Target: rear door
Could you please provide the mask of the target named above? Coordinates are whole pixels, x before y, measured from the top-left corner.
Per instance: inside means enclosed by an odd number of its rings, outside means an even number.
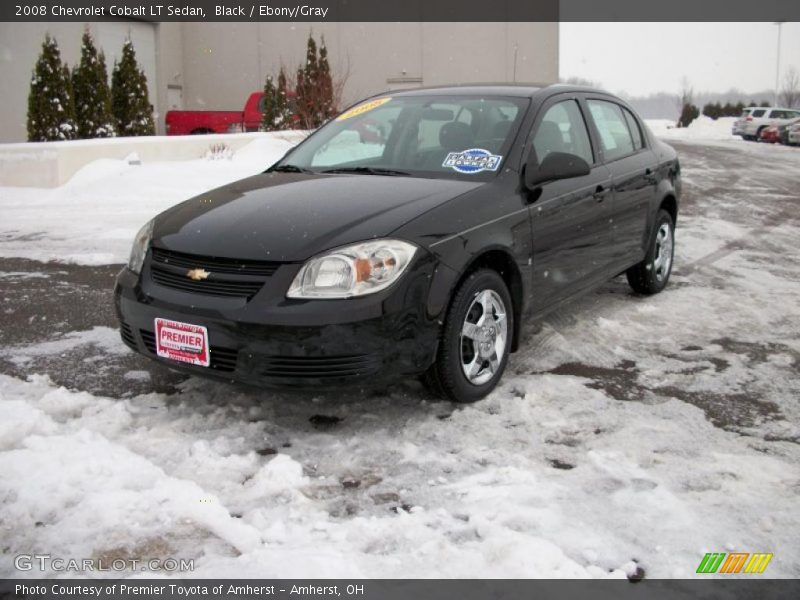
[[[610,99],[588,97],[586,101],[602,161],[611,171],[613,196],[608,203],[609,218],[613,245],[611,252],[610,271],[619,272],[643,259],[647,247],[648,220],[657,182],[655,174],[657,165],[655,154],[647,147],[641,124],[629,109]]]
[[[581,105],[575,96],[562,95],[549,99],[539,111],[526,147],[536,154],[539,163],[551,152],[565,152],[582,157],[592,168],[590,174],[582,177],[545,183],[540,189],[540,195],[530,204],[533,253],[533,308],[540,311],[576,293],[596,280],[597,275],[607,268],[608,256],[604,253],[608,245],[607,221],[604,201],[611,185],[610,171],[597,160]]]

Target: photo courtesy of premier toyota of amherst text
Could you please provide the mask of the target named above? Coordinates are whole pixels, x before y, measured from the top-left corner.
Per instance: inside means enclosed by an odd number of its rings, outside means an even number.
[[[744,2],[674,2],[674,6],[574,0],[485,4],[469,0],[400,6],[386,2],[253,3],[49,2],[0,6],[0,571],[0,589],[14,597],[143,597],[423,598],[610,594],[623,597],[795,597],[800,591],[800,514],[797,507],[800,452],[800,16],[798,7],[768,0],[755,17]]]

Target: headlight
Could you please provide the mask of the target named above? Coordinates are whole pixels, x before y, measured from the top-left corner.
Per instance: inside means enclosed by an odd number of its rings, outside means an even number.
[[[128,264],[129,269],[138,274],[141,270],[145,257],[151,241],[153,229],[153,221],[151,220],[141,228],[135,237]]]
[[[309,260],[299,271],[287,293],[288,298],[305,298],[328,299],[367,295],[385,289],[400,277],[412,259],[417,249],[414,245],[403,241],[387,239],[371,241],[335,249]]]

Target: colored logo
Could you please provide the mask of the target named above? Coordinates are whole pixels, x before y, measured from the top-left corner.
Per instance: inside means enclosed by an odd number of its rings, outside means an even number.
[[[706,553],[696,570],[697,573],[706,574],[712,574],[716,573],[725,574],[762,574],[773,557],[773,553]]]
[[[190,269],[186,274],[187,277],[195,281],[198,281],[207,279],[211,273],[206,271],[202,268]]]
[[[370,101],[349,109],[337,117],[335,121],[340,121],[348,119],[370,111],[392,100],[391,96]]]
[[[442,166],[447,168],[451,168],[461,173],[471,174],[483,171],[496,171],[502,159],[502,156],[492,154],[487,150],[478,148],[474,148],[458,152],[452,152],[448,154]]]

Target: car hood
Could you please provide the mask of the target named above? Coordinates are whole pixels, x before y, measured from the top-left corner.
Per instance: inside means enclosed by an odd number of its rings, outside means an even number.
[[[289,262],[302,261],[325,250],[350,243],[386,236],[415,217],[482,184],[463,180],[368,175],[264,173],[215,189],[177,205],[158,216],[154,223],[153,245],[170,250],[200,255]]]

